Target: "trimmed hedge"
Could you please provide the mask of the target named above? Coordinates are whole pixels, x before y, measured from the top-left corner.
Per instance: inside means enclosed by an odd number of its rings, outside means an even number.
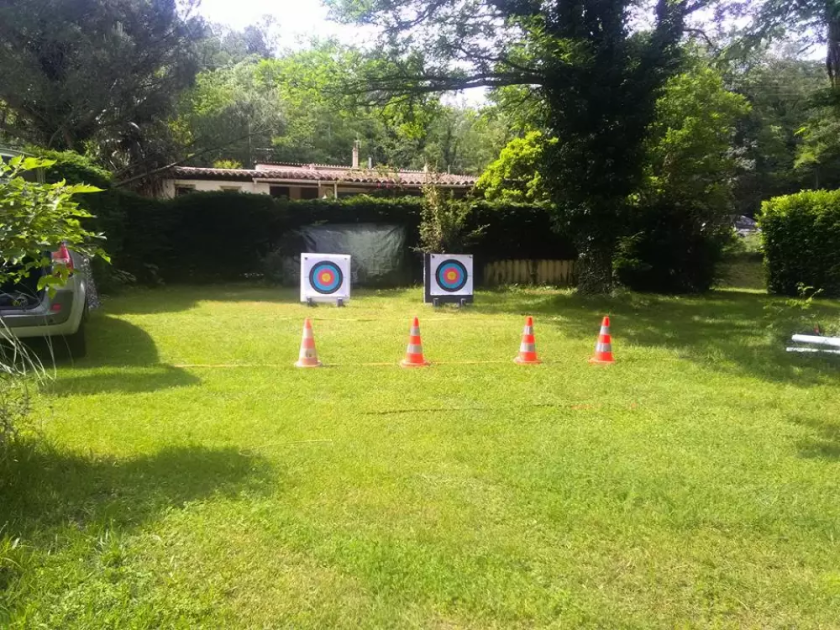
[[[45,174],[50,182],[65,179],[70,183],[89,183],[104,189],[101,193],[79,196],[78,201],[95,216],[90,228],[107,236],[104,247],[112,259],[112,267],[95,262],[96,272],[101,279],[116,270],[127,271],[141,282],[232,280],[264,272],[263,260],[282,244],[285,236],[301,227],[314,224],[385,223],[405,226],[409,237],[408,247],[413,251],[419,244],[419,230],[423,200],[419,197],[400,198],[361,196],[342,199],[324,199],[293,201],[275,199],[268,196],[230,192],[195,193],[168,200],[149,199],[111,186],[111,175],[88,158],[71,152],[38,151],[38,155],[57,161]],[[552,212],[544,205],[474,201],[467,231],[483,227],[482,237],[469,250],[482,262],[509,259],[573,259],[577,255],[572,240],[556,232]],[[415,280],[421,279],[420,255],[415,253],[417,259]],[[478,266],[479,282],[482,265]]]
[[[840,191],[807,191],[788,196],[774,198],[764,203],[759,218],[759,225],[763,233],[765,260],[768,276],[768,288],[771,293],[793,296],[798,295],[800,285],[821,289],[825,296],[840,297]]]
[[[128,271],[142,282],[234,280],[263,272],[262,261],[282,244],[284,236],[303,226],[317,224],[360,223],[386,223],[406,226],[410,248],[418,246],[422,199],[414,197],[396,198],[359,197],[297,201],[278,200],[265,195],[224,192],[195,193],[168,200],[147,199],[115,188],[97,194],[79,199],[95,216],[94,229],[104,232],[109,240],[105,245],[117,269]],[[554,231],[552,215],[546,207],[535,205],[474,202],[469,228],[484,226],[484,234],[471,250],[482,262],[514,258],[573,258],[577,255],[570,240]],[[416,279],[420,279],[421,267],[418,261]]]

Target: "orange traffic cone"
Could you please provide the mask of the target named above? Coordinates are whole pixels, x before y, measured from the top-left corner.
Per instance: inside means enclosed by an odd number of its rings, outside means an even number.
[[[610,329],[610,319],[607,315],[603,320],[594,355],[590,360],[591,363],[606,364],[610,364],[615,363],[612,352]]]
[[[301,368],[308,368],[321,367],[322,365],[318,359],[312,327],[310,320],[307,318],[304,323],[302,338],[300,349],[299,358],[295,366]]]
[[[517,363],[522,365],[537,364],[541,363],[537,356],[535,344],[535,340],[533,324],[533,317],[527,316],[522,336],[519,354],[514,360]]]
[[[400,365],[405,368],[425,367],[431,365],[424,358],[420,333],[419,324],[419,320],[415,316],[410,331],[410,335],[405,357]]]

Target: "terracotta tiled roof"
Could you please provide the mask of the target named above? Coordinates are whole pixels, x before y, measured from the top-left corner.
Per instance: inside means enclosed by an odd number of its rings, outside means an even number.
[[[401,170],[357,169],[346,167],[325,165],[277,164],[259,164],[256,169],[227,169],[184,167],[175,167],[170,171],[174,177],[180,179],[243,180],[275,180],[318,181],[326,183],[334,183],[380,185],[398,185],[416,187],[422,186],[429,181],[430,174],[424,171]],[[437,176],[438,182],[441,186],[462,187],[470,187],[476,184],[477,177],[466,175],[442,173]]]

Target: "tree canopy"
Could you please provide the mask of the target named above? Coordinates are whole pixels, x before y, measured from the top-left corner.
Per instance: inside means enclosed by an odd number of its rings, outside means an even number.
[[[562,140],[545,146],[543,174],[550,198],[561,208],[566,224],[574,232],[581,253],[580,288],[588,293],[610,290],[614,248],[627,217],[627,199],[642,182],[644,141],[660,88],[679,69],[681,42],[689,15],[711,4],[713,0],[657,0],[647,13],[651,27],[640,33],[631,27],[638,4],[633,0],[554,0],[548,3],[517,0],[438,0],[433,2],[381,0],[330,0],[336,14],[346,19],[377,24],[383,29],[382,49],[390,54],[392,66],[366,78],[364,90],[387,94],[412,94],[473,87],[535,86],[543,102],[547,137]]]
[[[170,111],[179,92],[191,83],[198,69],[195,42],[202,37],[201,23],[183,15],[189,8],[171,0],[6,0],[0,8],[0,129],[10,135],[44,147],[84,152],[94,145],[101,149],[104,157],[116,164],[142,160],[152,149],[152,137],[160,134],[161,114]]]

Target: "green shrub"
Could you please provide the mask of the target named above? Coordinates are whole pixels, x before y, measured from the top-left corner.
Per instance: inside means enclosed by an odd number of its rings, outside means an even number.
[[[99,166],[89,158],[71,151],[55,151],[37,148],[33,148],[30,152],[39,157],[56,163],[45,170],[45,175],[48,182],[53,183],[63,180],[72,185],[79,184],[86,184],[105,189],[111,188],[112,182],[112,177],[109,171]]]
[[[473,207],[464,200],[456,199],[450,191],[446,191],[434,182],[423,187],[424,200],[422,205],[421,222],[419,228],[420,245],[419,250],[426,253],[465,253],[480,237],[486,226],[468,227],[470,216],[474,211]]]
[[[840,297],[840,191],[807,191],[796,194],[772,199],[763,204],[759,220],[763,235],[765,260],[768,276],[768,288],[771,293],[792,296],[798,295],[799,286],[807,286],[822,291],[823,296]]]
[[[711,218],[687,212],[682,208],[669,207],[664,205],[639,211],[633,222],[634,235],[620,240],[614,265],[618,279],[624,285],[637,291],[678,294],[701,293],[709,290],[718,278],[725,248],[735,239],[732,228],[728,224],[702,220]]]

